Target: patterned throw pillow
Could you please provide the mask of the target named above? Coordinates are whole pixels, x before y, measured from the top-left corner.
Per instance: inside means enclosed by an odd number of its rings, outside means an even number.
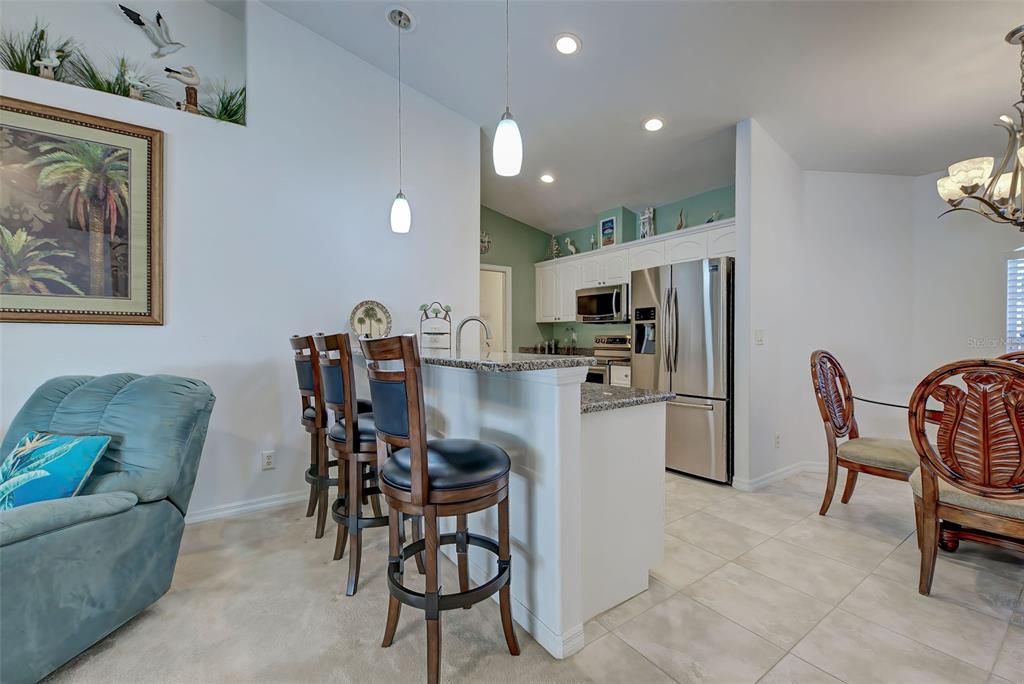
[[[42,433],[30,431],[18,443],[0,465],[0,511],[30,503],[73,496],[78,493],[96,463],[106,450],[111,440],[109,436],[73,436]]]

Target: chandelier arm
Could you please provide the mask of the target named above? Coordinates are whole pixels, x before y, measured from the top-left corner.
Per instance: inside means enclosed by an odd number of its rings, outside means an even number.
[[[989,215],[989,214],[970,207],[959,206],[957,207],[953,207],[940,214],[938,218],[941,218],[946,215],[956,211],[965,211],[973,213],[983,217],[992,222],[997,223],[1006,223],[1006,221],[1002,221]]]
[[[992,174],[983,194],[984,198],[993,198],[994,189],[1001,175],[1004,173],[1008,163],[1012,159],[1016,160],[1016,153],[1017,131],[1015,125],[1000,119],[994,125],[1004,128],[1008,135],[1008,141],[1006,151],[997,169]]]

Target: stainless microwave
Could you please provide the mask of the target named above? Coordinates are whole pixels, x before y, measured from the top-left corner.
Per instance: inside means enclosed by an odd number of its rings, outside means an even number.
[[[583,289],[578,290],[576,294],[576,318],[577,322],[600,323],[620,323],[629,321],[629,284],[624,284]]]

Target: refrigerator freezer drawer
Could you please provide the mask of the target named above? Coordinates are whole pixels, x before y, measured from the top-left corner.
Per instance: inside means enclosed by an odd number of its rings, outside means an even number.
[[[730,474],[728,465],[727,402],[723,400],[711,400],[688,397],[680,397],[667,403],[666,468],[722,482],[728,482]]]

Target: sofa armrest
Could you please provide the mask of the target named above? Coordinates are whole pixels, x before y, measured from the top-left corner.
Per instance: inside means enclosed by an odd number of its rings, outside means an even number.
[[[138,500],[135,494],[127,492],[112,492],[108,493],[78,496],[34,503],[7,510],[0,511],[0,548],[22,540],[92,520],[110,516],[129,510],[135,506]]]

